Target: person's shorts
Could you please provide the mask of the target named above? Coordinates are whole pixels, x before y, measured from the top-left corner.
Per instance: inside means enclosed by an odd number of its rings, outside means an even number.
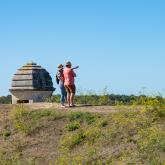
[[[75,85],[65,85],[65,88],[67,93],[71,93],[75,94],[76,93],[76,89]]]

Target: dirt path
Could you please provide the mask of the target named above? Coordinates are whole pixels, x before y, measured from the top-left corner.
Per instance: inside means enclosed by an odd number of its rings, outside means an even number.
[[[62,108],[61,109],[60,104],[54,103],[36,103],[27,105],[25,105],[31,108],[32,109],[55,109],[67,111],[82,111],[87,112],[102,113],[110,113],[115,112],[119,109],[117,107],[113,106],[96,106],[80,105],[75,106],[77,107],[71,108]]]
[[[115,106],[93,106],[77,105],[76,107],[72,108],[62,108],[61,109],[60,104],[54,103],[35,103],[31,104],[24,104],[24,106],[28,107],[33,110],[48,109],[54,109],[66,111],[80,111],[84,112],[101,113],[105,113],[105,114],[109,113],[113,113],[119,110],[119,107]],[[15,105],[0,104],[0,113],[1,115],[6,116],[8,113],[9,112],[17,106]]]

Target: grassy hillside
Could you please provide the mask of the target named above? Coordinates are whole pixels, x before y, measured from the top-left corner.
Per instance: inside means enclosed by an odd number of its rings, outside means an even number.
[[[125,106],[118,106],[118,111],[115,113],[104,114],[100,113],[78,112],[74,112],[74,110],[66,110],[61,111],[57,109],[52,109],[32,110],[23,106],[19,106],[10,112],[5,114],[1,110],[0,123],[0,164],[5,165],[52,165],[56,164],[61,165],[70,165],[87,164],[91,165],[114,164],[118,165],[133,164],[160,165],[165,165],[165,103],[163,99],[159,98],[155,99],[149,100],[143,100],[144,105],[138,111],[135,104],[128,108]]]

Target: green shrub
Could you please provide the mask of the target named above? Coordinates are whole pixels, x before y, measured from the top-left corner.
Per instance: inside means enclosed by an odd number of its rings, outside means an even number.
[[[90,144],[95,142],[101,135],[101,131],[100,128],[94,127],[93,127],[86,129],[85,133],[86,141],[86,142]]]
[[[7,130],[4,130],[2,133],[3,137],[5,137],[5,138],[10,136],[11,135],[11,131]]]
[[[150,164],[151,165],[165,165],[163,164],[162,163],[162,162],[156,158],[152,158],[149,160]]]
[[[31,131],[32,127],[33,123],[34,125],[34,120],[32,121],[29,114],[31,112],[27,112],[29,111],[22,105],[18,106],[12,111],[10,115],[14,123],[15,128],[20,131],[24,133],[29,133]]]
[[[157,110],[157,115],[161,118],[165,118],[165,108]]]
[[[54,120],[63,117],[63,115],[61,113],[54,110],[44,110],[38,111],[40,110],[35,111],[31,111],[27,109],[27,108],[22,105],[18,106],[12,111],[10,115],[14,123],[16,129],[26,134],[30,134],[37,126],[37,124],[39,121],[41,119],[45,117],[49,117],[49,118]]]
[[[137,97],[136,102],[135,100],[133,104],[136,105],[142,105],[146,108],[144,108],[146,112],[147,112],[151,113],[150,112],[156,116],[161,118],[165,117],[165,99],[162,97],[158,96],[154,97],[140,96],[141,97]]]
[[[35,162],[31,160],[33,159],[29,159],[31,158],[24,160],[26,159],[22,160],[19,153],[12,153],[14,154],[9,157],[4,153],[0,150],[0,165],[26,165],[24,164],[29,165],[38,165],[38,163],[33,163]]]
[[[150,159],[151,159],[156,156],[157,156],[158,159],[161,155],[161,154],[165,153],[165,131],[163,129],[153,125],[153,126],[146,129],[144,129],[140,130],[138,134],[139,134],[140,139],[138,141],[138,146],[141,152],[148,155],[146,156]]]
[[[83,114],[84,116],[83,112],[71,112],[68,117],[69,117],[69,120],[72,121],[79,120],[83,120]]]
[[[87,94],[81,93],[80,94],[75,96],[75,103],[77,104],[94,105],[114,105],[112,106],[119,104],[117,103],[121,103],[125,105],[132,105],[136,100],[136,102],[138,105],[142,104],[141,99],[141,98],[144,99],[149,97],[144,95],[139,96],[131,95],[125,95],[109,94],[110,93],[106,90],[108,89],[104,89],[102,93],[99,95],[92,91],[88,91]],[[60,95],[55,95],[49,98],[45,99],[46,102],[53,102],[60,103]]]
[[[102,119],[98,120],[98,124],[97,122],[98,127],[104,127],[108,125],[108,120],[106,119]]]
[[[1,96],[0,99],[0,104],[11,104],[12,100],[11,95],[7,95],[9,96]]]
[[[80,128],[80,123],[76,121],[75,121],[73,122],[72,122],[66,125],[66,129],[69,131],[74,131]]]
[[[86,123],[87,121],[87,124],[91,124],[96,121],[96,115],[95,115],[91,113],[87,112],[85,113],[84,114],[84,119]]]
[[[93,114],[88,112],[71,112],[69,115],[69,120],[72,121],[78,120],[82,122],[87,122],[87,124],[90,124],[96,121],[96,115]]]
[[[99,102],[98,100],[99,104],[100,105],[110,105],[110,99],[109,95],[103,95],[99,97]]]
[[[84,141],[86,137],[83,131],[82,130],[78,130],[80,131],[73,133],[75,134],[67,134],[62,138],[60,142],[61,146],[67,149],[72,149],[77,145]]]

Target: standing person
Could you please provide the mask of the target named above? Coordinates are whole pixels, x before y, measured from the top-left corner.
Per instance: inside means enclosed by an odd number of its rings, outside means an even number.
[[[66,104],[64,104],[66,100],[67,96],[67,95],[64,85],[64,77],[63,70],[63,66],[64,65],[60,64],[58,66],[58,71],[56,75],[56,80],[58,85],[59,83],[59,87],[61,92],[61,100],[60,98],[61,103],[61,107],[63,107],[64,109],[65,105]]]
[[[64,82],[65,88],[67,92],[67,101],[69,105],[69,107],[72,107],[76,106],[74,104],[74,97],[76,92],[75,79],[76,75],[74,71],[73,70],[78,68],[79,67],[72,68],[72,66],[71,62],[67,62],[66,65],[66,69],[65,67],[63,74],[64,72],[64,80],[65,80]]]

